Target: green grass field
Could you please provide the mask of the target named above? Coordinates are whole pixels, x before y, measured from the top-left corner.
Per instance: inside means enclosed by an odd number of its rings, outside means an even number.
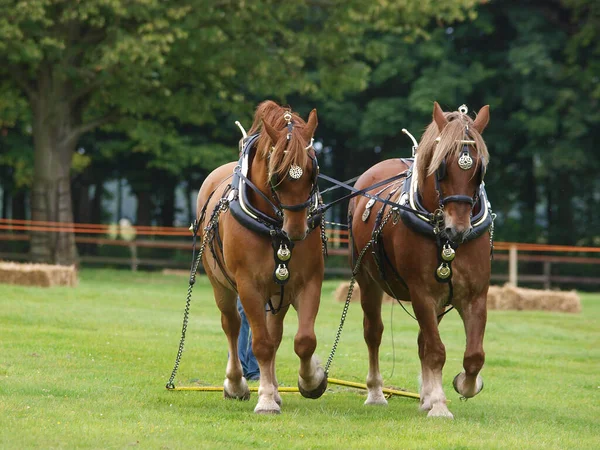
[[[187,283],[184,277],[105,270],[83,270],[79,287],[43,289],[0,285],[0,447],[4,449],[51,448],[140,448],[163,449],[202,448],[379,448],[554,448],[565,449],[600,448],[600,295],[582,294],[583,313],[577,315],[535,312],[490,312],[485,342],[487,361],[482,373],[486,389],[476,398],[462,403],[450,384],[461,368],[464,334],[459,316],[453,311],[442,323],[441,330],[447,351],[444,385],[455,420],[429,419],[418,410],[418,400],[391,397],[388,407],[364,407],[364,391],[332,385],[320,400],[308,400],[295,393],[284,393],[281,416],[257,416],[253,412],[257,397],[253,392],[250,402],[225,401],[221,393],[169,392],[164,387],[171,372],[179,340]],[[177,380],[179,385],[222,385],[227,355],[226,342],[207,279],[201,278],[195,287],[185,351]],[[416,347],[417,324],[398,307],[384,306],[385,332],[381,349],[382,371],[386,385],[416,391],[419,364]],[[362,315],[359,304],[352,304],[330,376],[363,383],[367,372],[367,351],[362,336]],[[317,322],[318,356],[326,362],[338,325],[342,306],[331,297],[337,283],[328,281],[324,286],[321,309]],[[288,314],[283,342],[278,357],[278,378],[283,386],[296,386],[298,361],[292,349],[297,317],[293,310]]]

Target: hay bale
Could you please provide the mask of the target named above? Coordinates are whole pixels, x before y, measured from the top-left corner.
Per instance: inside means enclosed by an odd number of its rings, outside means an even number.
[[[503,292],[502,287],[498,286],[490,286],[488,291],[487,302],[487,308],[490,309],[499,309],[497,306],[499,302],[499,298],[501,298]]]
[[[553,311],[576,313],[581,312],[581,302],[578,294],[574,291],[565,292],[556,290],[540,290],[521,288],[507,284],[502,287],[490,286],[487,303],[488,309],[507,310],[530,310]]]
[[[190,270],[174,269],[162,269],[161,273],[164,275],[171,275],[184,276],[189,277],[190,275]]]
[[[504,286],[490,286],[487,299],[487,308],[490,310],[530,310],[553,311],[576,313],[581,312],[581,302],[578,294],[574,291],[569,292],[546,290],[539,290],[520,288],[508,284]],[[350,282],[341,282],[336,289],[334,293],[335,300],[339,302],[345,302],[349,287]],[[351,300],[353,302],[360,302],[360,290],[356,282]],[[396,300],[384,293],[383,302],[390,303]]]
[[[66,266],[43,264],[20,263],[0,261],[0,283],[30,286],[48,287],[57,286],[77,286],[77,274],[75,266]]]
[[[334,292],[334,298],[339,302],[345,302],[346,300],[350,284],[349,280],[340,283]],[[351,302],[360,302],[360,290],[357,282],[355,284],[351,299]]]

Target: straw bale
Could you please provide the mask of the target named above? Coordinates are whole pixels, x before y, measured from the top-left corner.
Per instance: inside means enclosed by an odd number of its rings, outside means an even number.
[[[189,277],[190,275],[190,271],[189,269],[185,270],[179,269],[170,269],[164,268],[166,269],[162,269],[161,273],[164,275],[171,275],[184,276]]]
[[[9,284],[15,284],[29,286],[49,287],[56,286],[77,286],[77,274],[75,266],[66,266],[43,264],[20,263],[0,261],[0,283]]]
[[[556,290],[538,290],[521,288],[509,285],[503,287],[507,295],[519,300],[519,306],[514,309],[525,310],[532,310],[555,311],[577,313],[581,312],[581,303],[578,294],[574,291],[565,292]]]
[[[503,289],[502,291],[502,287],[498,286],[489,286],[488,294],[487,299],[487,308],[490,309],[499,309],[498,306],[499,299],[502,295]]]
[[[509,310],[531,310],[554,311],[576,313],[581,312],[581,303],[578,294],[574,291],[540,290],[521,288],[507,284],[502,287],[494,286],[490,286],[487,303],[488,309]]]
[[[567,292],[555,290],[539,290],[520,288],[508,284],[504,286],[490,286],[487,299],[487,308],[490,310],[531,310],[554,311],[574,313],[581,313],[581,303],[578,294],[574,291]],[[339,302],[345,302],[349,287],[350,282],[341,282],[336,289],[334,293],[335,300]],[[356,283],[351,300],[353,302],[360,302],[360,289]],[[383,301],[389,303],[395,301],[388,295],[384,294]]]
[[[339,302],[345,302],[346,300],[350,284],[349,280],[340,283],[334,292],[334,298]],[[360,291],[358,287],[358,283],[356,283],[354,287],[353,294],[352,292],[351,302],[360,302]]]

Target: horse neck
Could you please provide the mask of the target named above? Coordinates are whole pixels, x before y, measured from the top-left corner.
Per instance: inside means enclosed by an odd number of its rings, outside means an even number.
[[[253,159],[249,169],[248,177],[252,182],[267,198],[272,199],[272,193],[268,181],[268,176],[267,161],[258,155],[256,155]],[[276,217],[272,207],[264,198],[253,190],[251,188],[248,192],[248,196],[251,203],[254,207],[270,217]]]

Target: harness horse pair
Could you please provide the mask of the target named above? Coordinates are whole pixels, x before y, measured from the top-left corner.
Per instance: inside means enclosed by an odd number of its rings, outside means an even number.
[[[441,371],[445,356],[437,327],[446,305],[453,304],[465,322],[467,345],[463,372],[454,379],[455,389],[464,397],[472,397],[483,388],[479,372],[483,363],[482,341],[485,324],[485,299],[489,282],[490,228],[493,222],[483,182],[488,155],[481,134],[489,119],[488,107],[482,108],[474,122],[465,110],[444,114],[435,102],[433,123],[427,128],[414,159],[395,159],[377,164],[362,175],[353,187],[321,174],[312,144],[318,118],[314,109],[306,122],[294,113],[268,100],[258,106],[251,130],[242,140],[240,160],[217,168],[207,177],[198,196],[198,215],[194,231],[203,230],[200,252],[193,264],[181,342],[174,370],[167,387],[171,389],[183,347],[191,290],[198,264],[201,260],[213,288],[230,350],[223,390],[226,398],[248,399],[250,394],[237,354],[237,338],[241,322],[235,305],[238,293],[254,334],[252,345],[261,370],[256,413],[278,413],[282,404],[275,372],[275,355],[281,341],[285,314],[291,304],[298,312],[298,327],[293,346],[300,359],[298,386],[303,397],[320,398],[327,386],[327,374],[342,327],[324,371],[314,357],[316,345],[314,325],[319,306],[326,248],[323,213],[333,204],[323,204],[317,183],[319,177],[351,191],[339,201],[350,198],[349,219],[353,273],[359,283],[364,317],[364,335],[369,351],[368,396],[366,404],[386,404],[378,362],[378,349],[382,335],[381,302],[383,290],[399,300],[411,300],[420,328],[418,342],[422,368],[421,408],[433,416],[450,416],[441,386]]]

